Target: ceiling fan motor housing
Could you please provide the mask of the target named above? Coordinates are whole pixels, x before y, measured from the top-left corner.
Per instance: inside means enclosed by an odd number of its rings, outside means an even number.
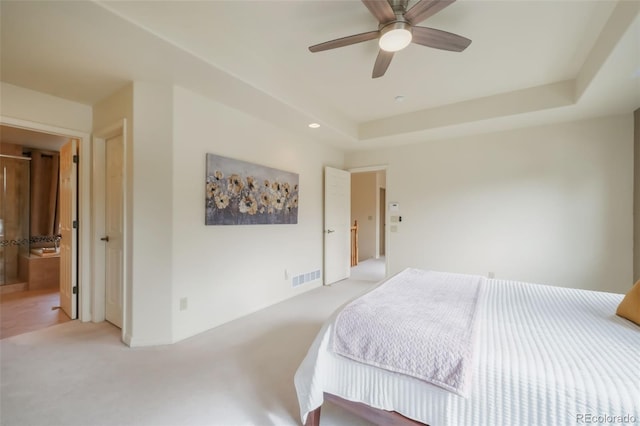
[[[409,0],[388,0],[389,3],[391,7],[396,15],[396,17],[400,16],[401,19],[403,19],[403,16],[407,9],[408,4]]]

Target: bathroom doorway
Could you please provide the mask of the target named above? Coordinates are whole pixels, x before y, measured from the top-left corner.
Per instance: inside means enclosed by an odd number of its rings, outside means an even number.
[[[70,137],[45,133],[7,125],[0,125],[0,241],[0,285],[1,321],[0,338],[7,337],[75,319],[75,313],[60,310],[60,271],[72,269],[65,263],[74,263],[71,258],[61,257],[60,210],[60,148]]]

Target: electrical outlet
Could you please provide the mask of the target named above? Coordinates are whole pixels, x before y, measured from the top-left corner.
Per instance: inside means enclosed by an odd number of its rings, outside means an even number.
[[[188,304],[188,299],[185,297],[184,297],[180,299],[180,310],[183,311],[187,310]]]

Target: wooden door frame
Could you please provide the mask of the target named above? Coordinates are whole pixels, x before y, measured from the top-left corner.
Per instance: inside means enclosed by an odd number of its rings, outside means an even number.
[[[130,345],[131,338],[127,332],[129,319],[128,312],[129,298],[128,286],[129,266],[128,255],[129,225],[127,211],[127,198],[125,192],[128,184],[127,161],[127,122],[124,118],[94,133],[92,162],[93,170],[93,183],[91,241],[91,256],[93,263],[93,296],[92,305],[95,322],[106,321],[106,281],[105,272],[106,264],[105,260],[106,250],[104,243],[100,240],[105,234],[105,202],[106,184],[105,180],[106,168],[106,140],[120,135],[123,139],[123,209],[125,213],[123,217],[123,252],[122,301],[123,305],[122,332],[121,338],[124,343]]]
[[[383,171],[388,172],[388,165],[374,165],[372,166],[367,166],[351,168],[346,170],[352,174],[357,173],[374,172]],[[390,252],[389,247],[389,227],[385,227],[384,243],[385,259],[385,275],[389,270],[389,256]],[[376,203],[378,210],[380,201],[379,196],[379,191],[380,190],[376,189]],[[385,205],[385,223],[389,223],[389,214],[388,210]],[[387,187],[386,183],[387,179],[386,172],[385,174],[385,191]],[[377,224],[376,229],[376,235],[379,231],[379,224]],[[379,251],[375,254],[379,255]],[[378,242],[379,240],[377,237],[376,239]],[[387,196],[388,199],[388,193]]]
[[[0,124],[23,129],[62,136],[79,140],[78,149],[79,162],[78,167],[78,185],[75,196],[77,200],[79,225],[78,232],[78,247],[83,249],[77,251],[77,260],[78,270],[72,272],[77,274],[76,279],[79,294],[77,310],[80,321],[85,322],[93,320],[91,309],[92,289],[90,284],[92,275],[91,259],[88,248],[90,248],[91,198],[91,154],[91,135],[85,132],[53,126],[26,120],[0,115]]]

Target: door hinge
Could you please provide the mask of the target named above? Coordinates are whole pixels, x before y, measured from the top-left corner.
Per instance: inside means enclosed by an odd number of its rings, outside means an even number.
[[[79,157],[76,153],[76,155],[73,155],[72,159],[73,163],[77,163],[75,164],[79,163]]]
[[[78,227],[78,221],[76,220],[75,219],[72,223],[72,228],[77,229]]]
[[[72,293],[75,294],[77,294],[78,290],[77,286],[74,286],[72,289]]]

